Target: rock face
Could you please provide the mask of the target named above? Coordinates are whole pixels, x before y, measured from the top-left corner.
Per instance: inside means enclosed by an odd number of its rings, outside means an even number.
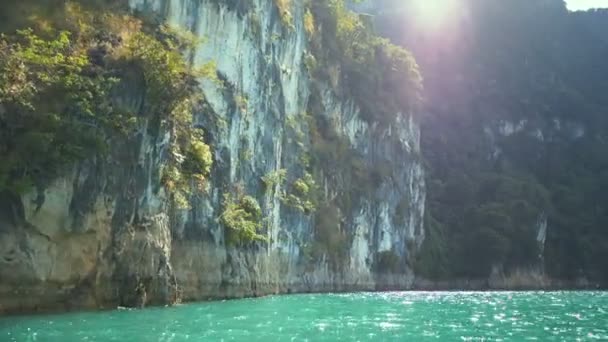
[[[412,287],[414,277],[410,262],[424,239],[425,183],[419,155],[420,128],[409,115],[403,115],[390,127],[371,126],[361,118],[354,99],[338,95],[334,87],[311,80],[305,65],[308,43],[303,23],[304,9],[299,1],[292,4],[293,29],[285,30],[273,0],[253,0],[245,12],[239,1],[187,0],[130,0],[133,10],[158,13],[174,25],[193,31],[204,43],[186,55],[196,67],[215,60],[223,85],[204,80],[201,85],[206,104],[193,116],[214,149],[214,166],[207,189],[191,196],[189,210],[174,209],[160,183],[161,168],[168,152],[169,134],[153,132],[144,123],[128,144],[115,147],[108,159],[89,159],[47,188],[20,198],[0,195],[0,312],[22,312],[39,310],[170,304],[182,300],[252,296],[286,292],[364,290]],[[310,250],[315,240],[315,215],[296,210],[281,199],[286,186],[304,173],[302,153],[311,147],[310,139],[299,139],[300,133],[306,136],[305,114],[314,106],[316,111],[370,168],[390,162],[393,166],[370,192],[339,213],[339,225],[346,237],[346,254],[338,260],[325,256],[310,258]],[[224,194],[237,186],[257,199],[263,209],[268,242],[245,247],[228,247],[224,237],[224,229],[218,222]],[[325,171],[319,185],[328,201],[341,195],[335,185],[341,181],[340,175]],[[115,99],[123,105],[141,109],[142,96],[136,83]],[[260,177],[281,169],[288,170],[287,182],[265,190]],[[386,259],[397,260],[397,267],[377,267]],[[361,184],[348,184],[355,189]]]

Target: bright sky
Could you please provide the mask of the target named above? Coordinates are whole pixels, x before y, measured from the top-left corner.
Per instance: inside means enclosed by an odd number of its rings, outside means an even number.
[[[453,10],[457,9],[459,4],[459,0],[413,0],[412,4],[413,4],[412,10],[414,10],[417,18],[420,18],[420,24],[425,25],[428,30],[441,30],[446,24]],[[592,8],[608,8],[608,0],[565,0],[570,11],[585,10]],[[512,0],[503,0],[507,2]],[[532,2],[537,0],[528,0]]]
[[[585,10],[591,8],[608,8],[608,0],[566,0],[569,9],[573,11],[576,10]]]

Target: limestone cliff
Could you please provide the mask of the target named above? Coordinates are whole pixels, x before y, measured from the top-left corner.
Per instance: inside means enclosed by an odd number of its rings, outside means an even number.
[[[304,23],[305,7],[296,0],[290,9],[293,27],[287,30],[273,1],[267,0],[217,2],[212,0],[130,0],[132,10],[159,15],[171,24],[191,31],[204,42],[185,56],[196,66],[215,60],[222,85],[204,80],[200,85],[206,101],[194,115],[195,124],[203,129],[214,150],[214,165],[208,185],[190,197],[188,210],[174,207],[160,182],[162,167],[168,156],[170,133],[149,129],[150,122],[141,124],[127,145],[114,146],[106,159],[89,159],[45,189],[20,197],[4,195],[0,204],[0,312],[11,312],[163,304],[211,298],[230,298],[290,292],[408,288],[413,285],[412,259],[424,239],[425,185],[423,167],[420,160],[420,130],[410,113],[395,113],[397,120],[390,125],[371,124],[362,118],[356,100],[339,91],[340,85],[312,79],[305,62],[310,47]],[[312,148],[311,128],[306,119],[312,113],[321,121],[321,129],[330,130],[363,165],[340,165],[318,171],[317,183],[327,203],[344,199],[346,186],[362,192],[337,209],[337,225],[346,251],[338,257],[331,257],[326,249],[315,249],[319,232],[315,227],[324,214],[322,207],[315,214],[301,209],[285,198],[291,184],[306,173],[305,157]],[[228,245],[219,217],[223,207],[222,196],[236,187],[259,201],[264,215],[264,234],[269,242],[237,247]],[[372,188],[363,190],[364,184],[347,184],[353,180],[342,176],[340,167],[361,167],[380,170]],[[141,83],[126,83],[115,101],[136,110],[141,109]],[[286,181],[265,189],[261,177],[283,169],[287,171]]]

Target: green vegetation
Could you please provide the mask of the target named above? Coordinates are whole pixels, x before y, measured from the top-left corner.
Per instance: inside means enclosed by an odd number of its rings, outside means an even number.
[[[425,239],[414,261],[414,270],[417,274],[426,276],[432,279],[439,279],[446,278],[451,272],[449,268],[456,264],[453,260],[448,260],[452,255],[446,252],[450,247],[446,238],[447,233],[445,227],[434,219],[430,214],[425,217],[425,226],[426,232]]]
[[[290,29],[294,29],[293,16],[291,10],[292,3],[291,0],[274,0],[275,5],[279,13],[281,21],[284,27]]]
[[[86,50],[72,48],[71,33],[60,31],[54,39],[45,40],[34,34],[32,30],[26,29],[9,38],[5,36],[0,41],[0,105],[2,105],[0,146],[3,162],[0,168],[0,187],[18,193],[26,192],[33,186],[52,179],[74,161],[85,157],[90,150],[99,150],[103,142],[103,130],[114,126],[113,117],[124,118],[119,114],[113,115],[106,97],[116,80],[93,65],[88,75],[83,74],[89,66]]]
[[[321,32],[312,39],[312,51],[321,68],[314,68],[316,76],[339,84],[343,88],[336,90],[343,91],[357,101],[364,119],[387,126],[394,122],[397,114],[409,115],[417,111],[421,102],[422,80],[415,59],[408,51],[376,35],[360,16],[348,10],[343,0],[311,2],[311,11]],[[337,81],[332,66],[338,63],[340,70]]]
[[[310,214],[316,210],[317,194],[317,187],[312,175],[307,173],[301,178],[297,178],[291,185],[290,192],[282,195],[281,199],[282,203],[303,213]]]
[[[0,10],[4,13],[15,13],[28,10],[32,15],[5,21],[1,27],[6,33],[0,39],[0,121],[3,133],[0,137],[0,151],[3,161],[0,171],[0,188],[17,193],[28,191],[34,186],[44,186],[64,172],[76,162],[108,152],[107,142],[129,139],[129,135],[139,122],[147,120],[153,123],[149,127],[151,133],[166,129],[172,132],[172,153],[163,173],[163,183],[178,203],[183,206],[192,181],[202,186],[210,171],[212,156],[209,146],[203,142],[201,133],[191,128],[191,111],[198,99],[195,77],[215,78],[215,66],[211,63],[198,70],[190,68],[181,56],[181,52],[193,47],[196,42],[191,34],[182,33],[165,26],[159,26],[130,16],[118,2],[45,1],[41,2],[24,1],[17,5],[1,5]],[[125,84],[139,80],[144,84],[143,106],[138,109],[126,107],[118,100]]]
[[[269,191],[273,189],[278,185],[282,184],[285,180],[287,175],[287,170],[285,169],[281,169],[273,171],[272,171],[262,177],[262,181],[264,184],[266,190]]]
[[[258,232],[262,227],[262,211],[256,199],[247,195],[240,194],[235,197],[230,194],[225,194],[223,203],[224,209],[220,217],[220,222],[225,228],[225,236],[227,245],[242,246],[258,241],[265,242],[267,238]]]
[[[608,70],[605,59],[608,43],[604,36],[608,12],[568,13],[562,1],[462,1],[461,6],[472,10],[465,16],[455,12],[452,20],[460,24],[439,38],[436,34],[422,30],[404,1],[386,0],[383,13],[377,21],[380,30],[395,42],[408,47],[418,57],[425,75],[426,116],[422,120],[422,147],[428,166],[428,215],[426,222],[427,236],[415,266],[419,273],[432,278],[486,277],[494,265],[508,272],[523,268],[542,268],[552,277],[566,279],[582,277],[601,283],[608,281],[608,271],[605,265],[608,255],[608,213],[603,186],[608,183],[606,143],[608,101],[602,89],[608,89]],[[548,218],[547,238],[542,260],[538,253],[537,224],[544,215]],[[516,123],[526,119],[521,131],[503,137],[496,128],[502,120]]]
[[[242,114],[245,115],[247,114],[248,102],[247,98],[245,96],[241,95],[235,95],[234,100],[237,107]]]
[[[202,190],[212,167],[212,155],[210,147],[203,142],[203,134],[192,128],[192,109],[200,96],[195,87],[195,77],[207,77],[215,80],[215,65],[211,63],[198,70],[191,69],[185,62],[180,52],[194,47],[195,42],[190,35],[180,33],[166,26],[161,26],[159,33],[165,40],[159,40],[153,36],[138,31],[126,45],[126,51],[123,57],[126,64],[136,63],[141,67],[146,86],[147,114],[172,132],[172,149],[169,161],[165,166],[162,182],[171,195],[176,205],[181,208],[187,208],[192,183]]]
[[[310,10],[311,9],[306,9],[306,11],[304,15],[304,27],[309,37],[310,37],[314,36],[315,30],[315,23],[314,16]]]
[[[197,139],[199,140],[193,139],[186,154],[186,158],[182,165],[183,171],[186,174],[194,176],[197,175],[207,175],[210,173],[213,159],[210,147],[206,144],[202,142],[202,138]]]
[[[164,166],[164,170],[163,177],[161,181],[171,195],[175,205],[179,208],[185,209],[189,207],[188,198],[191,193],[192,185],[199,191],[204,191],[207,179],[210,173],[213,160],[212,152],[210,147],[202,141],[202,136],[193,136],[186,151],[185,158],[181,163],[170,163]]]
[[[309,53],[306,53],[304,57],[304,62],[307,69],[310,75],[314,75],[317,70],[318,65],[316,59],[313,54]]]

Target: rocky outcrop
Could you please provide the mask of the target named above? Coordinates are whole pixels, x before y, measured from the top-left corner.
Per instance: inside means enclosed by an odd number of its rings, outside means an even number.
[[[130,0],[133,10],[158,13],[171,24],[192,31],[205,42],[186,55],[197,66],[215,60],[222,84],[206,81],[200,83],[206,101],[194,115],[195,124],[204,129],[207,141],[214,147],[214,166],[207,188],[191,196],[189,209],[174,208],[160,184],[161,169],[168,152],[169,135],[145,122],[127,143],[115,144],[109,157],[89,159],[46,188],[20,198],[2,195],[0,226],[0,312],[172,304],[181,300],[239,297],[291,292],[391,289],[411,288],[414,278],[410,265],[424,238],[425,182],[420,155],[418,124],[407,114],[394,113],[400,118],[390,127],[371,125],[362,119],[354,99],[337,93],[334,86],[311,80],[304,62],[309,47],[303,23],[304,9],[300,1],[292,3],[293,29],[286,29],[272,0],[250,0],[247,11],[232,2],[205,0]],[[339,260],[326,255],[310,256],[315,240],[315,215],[292,208],[282,197],[290,183],[305,173],[302,156],[312,148],[305,116],[312,109],[360,159],[370,170],[390,162],[391,167],[366,195],[354,199],[348,209],[339,211],[339,228],[346,237],[346,253]],[[223,227],[218,223],[224,194],[237,187],[258,200],[264,213],[264,233],[269,242],[243,247],[229,247],[225,240]],[[318,183],[327,202],[342,195],[336,185],[342,181],[340,173],[324,170]],[[144,108],[137,84],[127,85],[115,101],[131,108]],[[287,169],[287,181],[265,190],[260,178],[276,170]],[[396,267],[378,268],[382,256],[397,261]],[[356,189],[361,184],[349,184]]]

